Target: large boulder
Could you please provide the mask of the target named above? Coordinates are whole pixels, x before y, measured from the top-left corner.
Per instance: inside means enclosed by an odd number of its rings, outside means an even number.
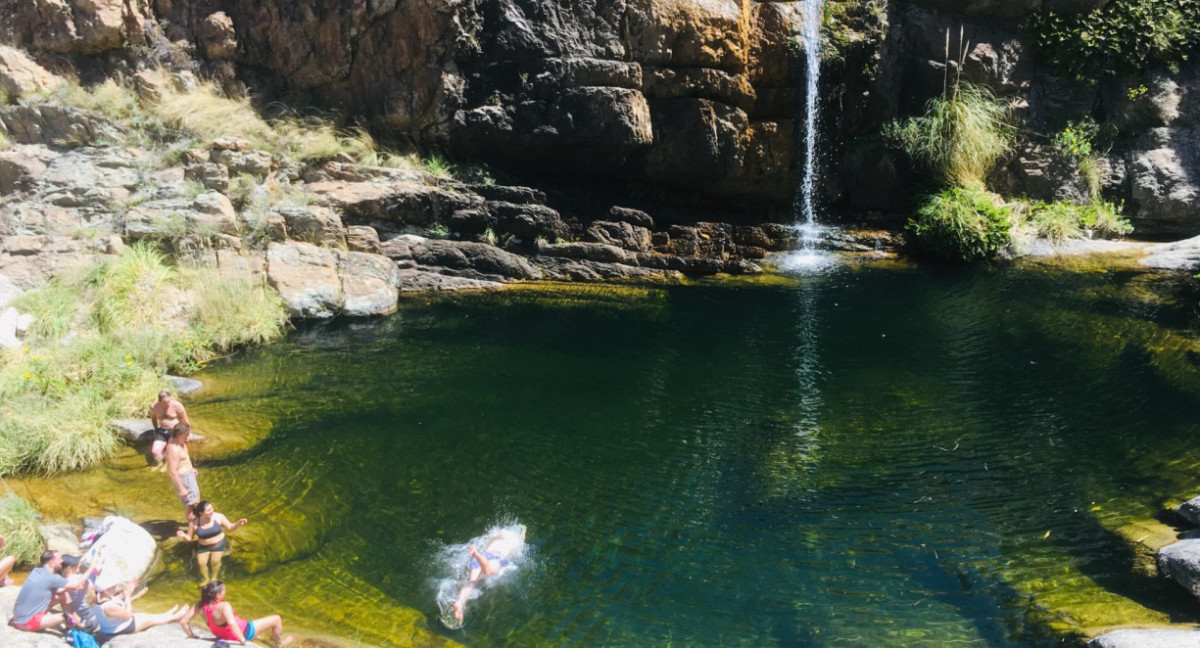
[[[345,304],[345,296],[338,270],[339,262],[337,253],[331,249],[317,247],[307,243],[270,243],[267,254],[267,277],[270,284],[283,298],[290,316],[297,318],[312,318],[321,319],[332,318],[341,312]]]
[[[1158,558],[1159,571],[1162,575],[1175,581],[1194,594],[1200,596],[1200,539],[1185,539],[1165,547],[1159,551]]]
[[[342,287],[344,298],[342,315],[356,317],[389,314],[397,309],[398,287],[400,282],[399,271],[395,263],[388,258],[380,255],[353,251],[340,253]]]
[[[1154,128],[1147,133],[1127,156],[1132,198],[1137,208],[1132,220],[1136,228],[1143,233],[1177,235],[1193,235],[1200,231],[1200,176],[1200,126]]]
[[[0,86],[7,94],[11,101],[25,96],[53,92],[66,81],[50,72],[31,59],[19,49],[6,45],[0,45]]]
[[[533,280],[542,278],[542,272],[523,257],[484,243],[451,241],[432,239],[417,239],[409,243],[408,256],[421,266],[459,272],[459,276],[494,281],[509,279]],[[393,250],[397,249],[393,243]]]
[[[118,516],[107,516],[102,522],[90,547],[84,555],[84,563],[94,564],[98,554],[103,554],[103,564],[95,582],[95,588],[99,591],[137,579],[142,577],[152,565],[156,556],[157,544],[152,535],[140,526],[126,518]]]
[[[0,38],[31,50],[71,54],[95,54],[132,44],[144,44],[144,19],[136,3],[119,0],[20,0],[6,3],[5,19],[0,25]]]
[[[341,217],[333,210],[328,207],[313,205],[309,206],[285,206],[275,207],[273,211],[284,218],[286,232],[296,240],[324,246],[340,246],[345,242],[346,230]]]

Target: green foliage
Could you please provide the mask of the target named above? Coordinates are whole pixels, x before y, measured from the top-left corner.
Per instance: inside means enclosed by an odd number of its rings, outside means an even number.
[[[1079,80],[1092,80],[1105,76],[1139,73],[1157,65],[1175,66],[1188,59],[1190,52],[1200,45],[1200,0],[1112,0],[1089,12],[1063,14],[1049,10],[1038,11],[1025,25],[1032,34],[1034,43],[1051,65],[1064,74]]]
[[[45,288],[22,295],[21,303],[48,320],[32,330],[26,348],[0,353],[0,476],[23,471],[50,473],[93,466],[111,454],[118,442],[107,421],[143,413],[163,385],[162,375],[168,371],[191,371],[235,346],[260,343],[280,336],[286,324],[285,308],[277,295],[262,285],[224,279],[214,270],[176,270],[154,249],[143,244],[131,246],[117,260],[96,266],[78,281],[55,281]]]
[[[446,160],[435,154],[423,161],[425,170],[431,174],[439,178],[451,178],[454,174],[454,166]]]
[[[1007,109],[988,88],[964,82],[951,93],[930,100],[923,116],[892,123],[885,130],[885,136],[906,151],[913,160],[922,165],[946,185],[983,189],[987,175],[1011,148],[1011,134],[1005,125]]]
[[[999,201],[997,196],[981,190],[957,188],[950,188],[929,198],[918,211],[917,216],[909,221],[907,228],[913,235],[919,247],[932,255],[947,259],[968,261],[995,257],[1011,246],[1011,210]]]
[[[14,555],[19,565],[36,565],[44,549],[44,545],[39,529],[39,521],[36,513],[24,499],[11,492],[0,498],[0,534],[6,538],[6,546],[0,551],[0,555]]]
[[[430,235],[439,238],[445,238],[449,236],[450,232],[449,228],[445,224],[438,222],[429,226],[428,231]]]
[[[242,280],[221,280],[214,270],[202,270],[189,277],[196,288],[197,304],[191,320],[191,331],[203,342],[201,346],[216,351],[224,351],[241,344],[260,344],[280,337],[287,323],[286,312],[282,301],[278,294],[261,284],[252,284]]]
[[[68,333],[79,306],[77,291],[55,279],[40,290],[20,296],[11,304],[21,312],[33,315],[34,319],[27,334],[31,336],[48,340],[58,340]]]
[[[103,271],[98,288],[98,296],[93,311],[100,330],[107,333],[117,332],[132,327],[154,324],[166,300],[164,290],[175,271],[166,265],[164,255],[146,242],[140,242],[130,247]]]
[[[1120,216],[1122,205],[1094,199],[1091,203],[1081,205],[1067,201],[1058,201],[1051,203],[1038,202],[1030,206],[1026,215],[1038,235],[1057,243],[1072,238],[1082,238],[1087,234],[1101,238],[1110,238],[1126,235],[1132,232],[1133,228],[1129,221]]]
[[[1134,231],[1133,225],[1126,219],[1121,216],[1123,209],[1123,203],[1112,203],[1101,200],[1094,200],[1089,204],[1080,207],[1080,222],[1083,227],[1093,232],[1093,234],[1102,238],[1110,238],[1128,235]]]
[[[1083,233],[1077,206],[1070,202],[1060,201],[1052,203],[1037,203],[1031,210],[1030,218],[1039,236],[1046,238],[1053,242],[1058,243],[1070,238],[1081,238]]]
[[[1068,122],[1064,129],[1055,135],[1054,141],[1055,145],[1068,155],[1078,160],[1090,157],[1093,151],[1093,143],[1098,133],[1099,127],[1095,120],[1085,119],[1077,122]]]

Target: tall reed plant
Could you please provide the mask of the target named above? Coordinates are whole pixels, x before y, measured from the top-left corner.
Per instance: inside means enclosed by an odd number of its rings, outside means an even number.
[[[987,175],[1012,148],[1012,133],[1006,125],[1008,109],[987,87],[963,81],[943,95],[929,100],[924,115],[891,124],[884,133],[898,145],[917,163],[930,172],[944,185],[978,189],[984,188]]]

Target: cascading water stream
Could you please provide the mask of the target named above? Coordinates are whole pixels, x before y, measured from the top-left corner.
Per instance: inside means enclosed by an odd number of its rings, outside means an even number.
[[[819,138],[818,102],[819,96],[821,41],[820,33],[824,0],[801,0],[801,29],[799,34],[805,57],[804,146],[803,172],[799,190],[793,204],[800,236],[801,249],[799,261],[815,258],[815,252],[818,229],[814,197],[817,169],[817,153]]]

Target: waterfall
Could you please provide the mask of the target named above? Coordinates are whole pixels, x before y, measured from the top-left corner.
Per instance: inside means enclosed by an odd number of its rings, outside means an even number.
[[[803,174],[798,194],[794,203],[801,239],[802,250],[810,254],[814,251],[817,238],[817,222],[813,196],[817,170],[817,149],[819,136],[818,109],[821,45],[820,33],[823,15],[823,0],[801,0],[801,24],[800,38],[804,51],[806,84],[804,105],[805,117]]]

